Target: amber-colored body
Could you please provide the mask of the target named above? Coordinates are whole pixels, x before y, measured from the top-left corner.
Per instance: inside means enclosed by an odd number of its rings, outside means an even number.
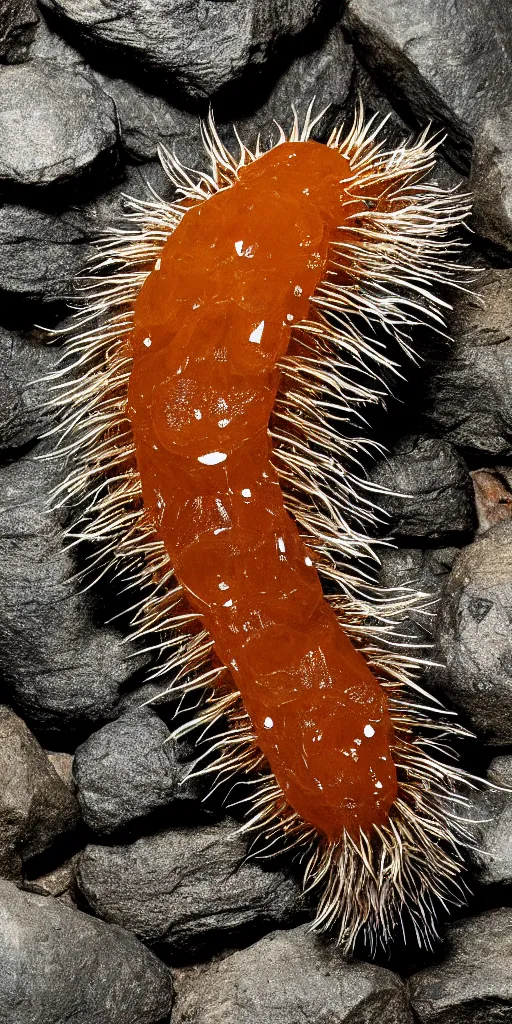
[[[267,760],[292,809],[331,840],[385,823],[397,792],[396,772],[390,751],[393,736],[385,693],[326,602],[313,560],[285,506],[276,471],[271,464],[272,449],[268,426],[281,378],[276,363],[299,339],[293,336],[294,324],[311,316],[310,297],[329,270],[329,244],[355,206],[344,206],[344,180],[350,177],[349,165],[338,150],[310,142],[282,144],[242,170],[237,183],[190,209],[168,241],[135,302],[134,359],[127,397],[145,506],[152,517],[192,609],[199,614],[214,641],[216,656],[230,669]]]

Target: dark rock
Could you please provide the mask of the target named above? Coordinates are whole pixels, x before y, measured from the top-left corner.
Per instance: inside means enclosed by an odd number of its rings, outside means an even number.
[[[74,568],[70,554],[64,551],[59,514],[48,510],[49,491],[62,479],[62,467],[57,460],[37,461],[32,454],[0,469],[0,491],[2,498],[0,512],[0,667],[16,705],[30,724],[53,733],[98,725],[115,716],[120,694],[130,678],[144,663],[144,657],[130,658],[130,647],[122,644],[122,635],[110,628],[100,628],[94,624],[91,605],[86,595],[78,595],[78,583],[70,581]]]
[[[455,341],[445,352],[428,361],[429,376],[425,376],[425,396],[424,417],[430,429],[455,445],[496,455],[510,454],[512,446],[512,269],[500,269],[481,272],[472,286],[475,295],[462,294],[457,301],[448,327]]]
[[[0,11],[0,63],[11,64],[22,63],[28,59],[31,47],[40,17],[37,10],[35,0],[2,0]]]
[[[475,494],[475,498],[479,527],[479,532],[484,532],[490,527],[504,520],[512,519],[512,469],[504,466],[493,469],[476,470],[471,473]]]
[[[487,773],[488,780],[498,788],[485,788],[474,796],[472,800],[476,813],[472,816],[481,822],[476,828],[477,850],[470,850],[470,857],[478,872],[478,881],[484,885],[495,884],[512,885],[512,756],[504,755],[493,759]]]
[[[31,57],[37,59],[50,60],[66,67],[76,67],[85,65],[84,57],[75,49],[60,35],[50,27],[44,17],[40,13],[40,20],[36,30],[34,41],[31,48]],[[92,73],[89,67],[87,72]]]
[[[175,150],[180,160],[188,167],[206,166],[208,162],[201,142],[199,118],[173,106],[163,97],[149,92],[134,84],[122,79],[110,78],[97,72],[96,77],[102,88],[114,101],[120,128],[121,142],[127,154],[137,159],[146,161],[156,158],[158,145],[162,144],[171,151]]]
[[[26,877],[23,882],[23,890],[45,896],[60,897],[67,893],[73,898],[74,891],[76,887],[76,858],[72,857],[49,872],[37,877],[28,879]]]
[[[137,711],[128,712],[90,736],[76,751],[74,769],[78,797],[85,822],[98,834],[104,836],[147,816],[160,809],[167,808],[166,823],[193,812],[194,801],[200,800],[206,787],[197,780],[186,781],[186,776],[191,767],[189,762],[179,760],[180,748],[178,742],[170,740],[170,732],[164,722],[148,707],[142,707]]]
[[[411,1000],[419,1024],[502,1024],[512,1018],[512,910],[506,908],[492,911],[459,922],[448,929],[448,954],[444,960],[413,975],[409,984]]]
[[[512,247],[510,168],[512,152],[509,109],[512,97],[512,9],[494,3],[482,5],[476,0],[470,0],[462,5],[447,4],[440,0],[414,0],[406,4],[399,0],[349,0],[344,22],[354,41],[356,51],[395,105],[415,123],[423,126],[430,122],[447,130],[446,150],[455,166],[464,172],[469,172],[474,145],[476,150],[473,184],[476,224],[485,236]]]
[[[51,424],[54,414],[47,408],[48,386],[39,380],[53,369],[59,354],[58,349],[35,339],[25,338],[13,332],[8,332],[0,328],[0,361],[2,368],[0,379],[0,451],[9,451],[23,446],[33,441]]]
[[[107,47],[155,71],[163,82],[170,80],[193,99],[212,97],[223,86],[240,78],[248,67],[259,67],[273,56],[285,40],[289,40],[306,30],[315,20],[325,3],[320,0],[289,0],[285,5],[277,5],[270,0],[237,0],[233,3],[221,4],[208,0],[200,4],[175,0],[161,0],[157,5],[151,0],[141,0],[135,5],[128,0],[90,0],[86,7],[79,8],[73,0],[44,0],[44,6],[70,20],[75,30],[90,43]]]
[[[78,880],[81,891],[94,913],[106,920],[121,924],[146,941],[167,944],[174,955],[194,954],[215,944],[218,948],[249,928],[261,930],[291,924],[300,912],[301,900],[297,884],[280,872],[264,870],[253,861],[245,861],[246,843],[236,833],[236,824],[231,820],[218,824],[192,829],[174,829],[140,838],[130,846],[87,846],[79,859]]]
[[[448,669],[444,685],[455,706],[463,710],[479,735],[493,745],[512,742],[512,638],[510,628],[512,612],[512,523],[504,522],[495,526],[460,553],[445,586],[439,621],[438,636],[440,650]]]
[[[378,585],[391,590],[398,588],[406,588],[423,595],[416,606],[404,610],[397,620],[397,630],[401,644],[405,645],[404,653],[410,656],[431,659],[434,652],[436,625],[444,585],[459,549],[453,547],[429,549],[407,548],[389,548],[379,551],[381,566],[378,576]],[[436,682],[442,670],[441,666],[427,668],[426,672],[431,683]]]
[[[294,106],[299,116],[299,120],[303,120],[309,103],[314,100],[313,116],[320,114],[323,108],[328,107],[328,111],[313,131],[312,138],[325,141],[332,127],[340,122],[349,92],[354,69],[354,59],[352,49],[347,43],[338,23],[331,30],[319,48],[297,57],[277,81],[264,103],[253,115],[235,119],[241,139],[250,147],[254,146],[260,132],[263,150],[276,142],[278,135],[274,121],[278,122],[286,132],[291,127]]]
[[[295,1024],[299,1021],[335,1024],[412,1024],[413,1018],[404,987],[399,977],[386,969],[372,965],[345,960],[333,944],[327,944],[301,927],[288,931],[278,931],[266,936],[250,947],[236,952],[193,977],[178,995],[173,1017],[173,1024],[273,1024]]]
[[[59,838],[71,832],[77,827],[80,816],[77,802],[54,770],[45,753],[22,720],[6,707],[0,704],[0,866],[0,873],[10,878],[19,878],[24,864],[32,858],[49,850]]]
[[[35,60],[29,64],[0,70],[0,182],[24,186],[41,186],[66,181],[86,171],[91,174],[96,166],[105,174],[106,167],[113,162],[117,140],[117,127],[114,103],[96,82],[76,68],[72,70],[48,61]]]
[[[164,198],[170,193],[170,186],[160,165],[155,162],[136,167],[128,168],[124,179],[107,193],[82,205],[50,211],[13,204],[7,204],[0,208],[0,294],[13,301],[27,300],[52,303],[72,296],[74,280],[91,254],[93,240],[104,234],[107,228],[123,225],[123,213],[125,209],[124,192],[134,197],[147,199],[149,194],[147,184],[148,180]]]
[[[439,539],[454,533],[468,533],[475,525],[474,494],[468,470],[463,460],[449,443],[433,438],[421,436],[409,436],[400,440],[385,459],[377,464],[371,474],[373,481],[381,487],[394,491],[394,494],[376,494],[376,504],[386,512],[388,532],[398,536]]]
[[[74,1024],[169,1024],[173,995],[172,983],[169,970],[133,936],[115,926],[110,926],[74,909],[69,909],[51,897],[22,892],[9,882],[0,882],[0,898],[2,909],[0,921],[0,959],[2,966],[0,981],[0,1023],[8,1024],[52,1024],[72,1020]]]
[[[46,751],[49,760],[52,765],[59,776],[68,788],[74,793],[76,789],[73,777],[73,755],[61,752]]]

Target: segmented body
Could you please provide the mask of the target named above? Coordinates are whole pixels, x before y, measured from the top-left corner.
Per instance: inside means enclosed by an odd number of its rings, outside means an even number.
[[[348,161],[336,150],[310,142],[282,145],[243,170],[236,185],[188,212],[162,251],[158,267],[149,276],[136,303],[132,370],[127,398],[145,507],[152,516],[187,598],[212,637],[217,658],[228,667],[250,717],[260,747],[293,810],[333,840],[384,823],[397,792],[396,774],[390,750],[392,731],[385,693],[343,630],[333,610],[325,600],[314,562],[285,506],[272,456],[268,426],[279,386],[278,360],[288,351],[293,337],[295,353],[315,352],[315,339],[305,331],[295,332],[292,325],[311,319],[310,299],[331,264],[334,280],[339,276],[329,244],[338,240],[339,227],[355,207],[345,207],[344,181],[351,175]]]
[[[305,880],[319,891],[318,929],[338,925],[340,941],[350,950],[361,928],[371,944],[388,939],[406,908],[423,942],[435,932],[435,904],[460,901],[459,874],[468,831],[454,813],[449,794],[465,775],[445,759],[444,736],[465,731],[434,720],[439,710],[415,695],[415,661],[394,646],[395,622],[418,595],[379,592],[370,570],[375,492],[356,468],[370,442],[342,434],[344,422],[357,420],[361,405],[382,400],[380,368],[395,369],[386,352],[387,336],[408,350],[411,333],[419,322],[441,329],[443,304],[430,287],[459,274],[448,258],[458,247],[444,236],[468,214],[468,202],[421,180],[433,165],[434,147],[426,137],[392,152],[382,151],[359,111],[346,138],[334,132],[327,146],[310,142],[310,111],[301,132],[296,119],[291,136],[263,156],[241,147],[238,162],[223,147],[211,121],[204,135],[213,173],[192,176],[166,153],[163,162],[182,194],[178,202],[133,203],[134,230],[117,233],[103,248],[96,266],[113,274],[91,278],[82,329],[65,347],[83,373],[71,386],[64,366],[54,402],[63,412],[58,448],[79,462],[57,493],[61,502],[85,494],[86,508],[69,537],[101,542],[93,561],[99,573],[112,570],[145,589],[134,616],[133,637],[147,636],[161,654],[152,676],[170,678],[169,690],[211,692],[195,721],[177,731],[227,722],[195,769],[227,779],[245,769],[259,782],[245,830],[261,835],[264,849],[283,838],[306,854]]]

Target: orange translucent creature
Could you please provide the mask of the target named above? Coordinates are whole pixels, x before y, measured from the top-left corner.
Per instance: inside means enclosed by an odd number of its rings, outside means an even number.
[[[345,831],[355,838],[386,822],[397,793],[397,777],[390,750],[393,732],[385,693],[326,602],[312,558],[285,506],[272,458],[269,424],[280,381],[279,360],[291,348],[300,352],[302,343],[293,325],[314,315],[309,299],[328,272],[342,280],[342,269],[332,266],[330,245],[349,215],[357,212],[360,199],[347,204],[344,187],[351,176],[349,161],[336,149],[309,142],[282,144],[240,171],[237,184],[190,208],[166,244],[136,301],[128,405],[145,508],[150,512],[190,604],[212,636],[217,657],[231,672],[266,758],[292,809],[331,840],[340,839]]]

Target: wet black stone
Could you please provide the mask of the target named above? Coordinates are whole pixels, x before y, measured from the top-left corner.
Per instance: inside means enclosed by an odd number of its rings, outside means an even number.
[[[478,916],[461,921],[449,927],[446,955],[442,961],[413,975],[409,984],[410,997],[419,1024],[504,1024],[512,1015],[512,910],[505,908],[487,912]]]
[[[278,931],[266,936],[248,949],[240,950],[193,976],[179,989],[173,1020],[178,1024],[255,1024],[295,1024],[299,1021],[312,1022],[328,1021],[332,1024],[351,1024],[356,1021],[367,1024],[412,1024],[413,1018],[404,986],[399,977],[388,970],[369,964],[347,961],[334,946],[310,934],[301,927],[286,931]]]
[[[74,909],[70,909],[54,898],[19,891],[12,883],[0,881],[0,899],[2,910],[0,921],[0,1022],[6,1024],[54,1024],[61,1021],[72,1021],[76,1024],[169,1024],[173,995],[170,971],[132,935],[118,927],[108,925]]]
[[[141,837],[133,843],[115,846],[89,845],[79,859],[78,879],[81,892],[94,913],[105,919],[122,925],[150,943],[164,943],[173,956],[191,956],[227,945],[237,937],[278,926],[285,927],[297,921],[303,907],[297,884],[281,872],[263,870],[255,861],[245,861],[246,843],[236,835],[237,824],[231,820],[198,828],[177,828]]]

